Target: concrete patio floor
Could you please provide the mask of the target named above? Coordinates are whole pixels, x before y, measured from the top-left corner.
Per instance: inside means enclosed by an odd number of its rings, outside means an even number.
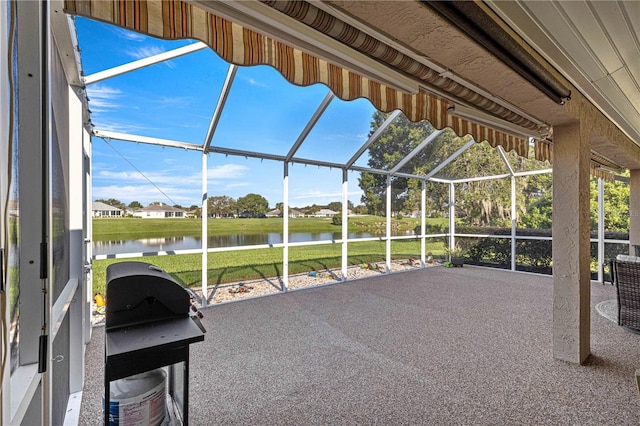
[[[552,359],[552,277],[467,266],[451,269],[437,267],[380,276],[213,306],[204,310],[205,341],[191,346],[190,402],[189,413],[191,425],[427,424],[538,425],[640,425],[640,399],[633,374],[640,365],[640,336],[626,331],[597,313],[594,307],[600,301],[615,298],[615,288],[592,282],[591,356],[583,367]],[[87,351],[86,381],[80,415],[81,425],[101,425],[104,340],[104,328],[96,327]]]

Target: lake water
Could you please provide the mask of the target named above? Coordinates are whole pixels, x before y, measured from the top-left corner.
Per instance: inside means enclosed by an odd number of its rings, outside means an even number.
[[[103,255],[127,253],[196,249],[201,248],[201,238],[191,237],[173,237],[169,238],[155,238],[135,240],[111,241],[93,241],[93,255]],[[208,248],[241,246],[282,243],[282,233],[262,233],[260,234],[244,234],[221,236],[208,236]],[[341,232],[325,232],[321,233],[290,233],[289,242],[328,241],[341,239]],[[367,233],[349,233],[349,239],[377,237],[378,235]],[[413,233],[409,232],[395,235],[408,235]]]

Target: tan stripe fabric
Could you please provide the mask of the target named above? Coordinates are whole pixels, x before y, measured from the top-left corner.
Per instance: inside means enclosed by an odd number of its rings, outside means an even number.
[[[593,162],[590,165],[590,172],[591,176],[601,178],[605,180],[606,181],[613,182],[614,180],[614,174],[610,172],[599,167],[600,166]]]
[[[498,117],[520,126],[537,131],[539,126],[535,123],[517,114],[489,99],[469,89],[455,81],[441,75],[436,71],[350,25],[332,16],[326,12],[305,1],[259,0],[263,3],[319,31],[352,48],[417,78],[449,93],[453,96],[466,101],[482,110],[492,113]]]
[[[319,83],[326,84],[340,99],[351,100],[362,97],[368,98],[378,110],[385,112],[399,109],[412,121],[428,120],[435,128],[451,127],[457,135],[471,134],[477,142],[486,141],[494,147],[500,145],[507,151],[515,150],[517,154],[527,157],[528,153],[527,141],[448,115],[447,108],[451,105],[448,101],[423,91],[413,95],[403,93],[310,55],[217,16],[211,14],[183,1],[103,0],[65,0],[65,12],[84,16],[164,39],[197,39],[206,43],[225,61],[239,65],[254,65],[263,64],[273,66],[291,83],[304,86]],[[374,39],[365,37],[347,27],[341,27],[340,33],[345,39],[360,43],[361,48],[377,52],[388,61],[402,65],[406,59],[397,55],[395,51],[382,49]],[[336,30],[336,19],[318,13],[314,22],[322,28]]]
[[[553,159],[552,154],[552,147],[550,143],[536,140],[534,143],[534,151],[535,159],[542,161],[547,161],[551,164]]]

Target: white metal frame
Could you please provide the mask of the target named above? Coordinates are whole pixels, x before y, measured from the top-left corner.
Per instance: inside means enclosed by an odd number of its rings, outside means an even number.
[[[413,158],[440,135],[443,131],[435,131],[388,171],[355,165],[355,163],[402,112],[395,110],[345,163],[337,163],[295,156],[300,147],[334,98],[333,94],[329,91],[285,155],[256,152],[217,146],[213,143],[215,132],[227,98],[231,90],[237,69],[236,65],[230,65],[214,111],[208,133],[202,145],[192,143],[111,132],[96,129],[92,132],[96,137],[201,151],[203,156],[202,177],[203,193],[202,206],[203,216],[202,249],[194,251],[203,253],[202,292],[207,295],[206,278],[207,253],[235,250],[247,250],[278,247],[283,249],[282,291],[286,291],[288,287],[288,257],[290,247],[308,245],[342,243],[342,276],[346,279],[349,242],[385,240],[385,265],[388,273],[391,266],[391,241],[415,237],[391,237],[391,177],[401,177],[419,179],[422,183],[421,203],[422,211],[420,240],[421,244],[420,256],[422,267],[426,264],[425,240],[435,235],[425,235],[426,180],[449,185],[449,232],[443,235],[449,236],[449,248],[454,250],[456,237],[481,237],[481,235],[457,234],[455,228],[455,184],[485,180],[507,178],[511,179],[511,236],[485,236],[499,238],[511,238],[511,269],[516,271],[516,239],[543,239],[547,238],[518,236],[516,226],[516,178],[535,174],[550,173],[551,169],[517,172],[513,170],[501,146],[497,150],[508,170],[506,174],[458,179],[444,179],[435,177],[438,173],[476,143],[472,139],[424,176],[401,172],[402,168]],[[206,246],[206,242],[207,156],[211,153],[283,162],[283,243],[211,249]],[[289,165],[294,163],[341,169],[343,173],[342,184],[342,211],[343,215],[342,236],[340,240],[293,243],[288,241],[289,219]],[[349,240],[347,211],[348,171],[367,172],[387,176],[385,237]],[[111,76],[133,71],[147,65],[199,50],[200,46],[193,45],[189,48],[183,48],[157,55],[148,60],[141,60],[104,71],[97,75],[84,77],[87,85]],[[114,256],[95,256],[96,259],[115,257],[119,258],[134,257],[140,253],[128,253]],[[457,104],[452,110],[452,114],[467,113],[468,109]],[[508,132],[519,135],[530,133],[519,128],[507,128]],[[193,253],[193,250],[179,250],[172,253]],[[491,122],[493,128],[497,123]]]

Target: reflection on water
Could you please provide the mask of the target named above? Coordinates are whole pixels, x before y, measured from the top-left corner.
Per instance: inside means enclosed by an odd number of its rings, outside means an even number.
[[[166,238],[153,238],[134,240],[110,241],[93,241],[93,255],[101,255],[161,251],[184,250],[201,248],[201,238],[195,237],[170,237]],[[282,233],[262,233],[260,234],[244,234],[217,236],[208,236],[208,248],[241,246],[282,243]],[[341,239],[341,232],[325,232],[321,233],[289,233],[289,242],[328,241]],[[378,236],[370,233],[349,233],[349,239],[366,238]],[[413,233],[409,230],[409,234],[400,234],[407,235]]]

